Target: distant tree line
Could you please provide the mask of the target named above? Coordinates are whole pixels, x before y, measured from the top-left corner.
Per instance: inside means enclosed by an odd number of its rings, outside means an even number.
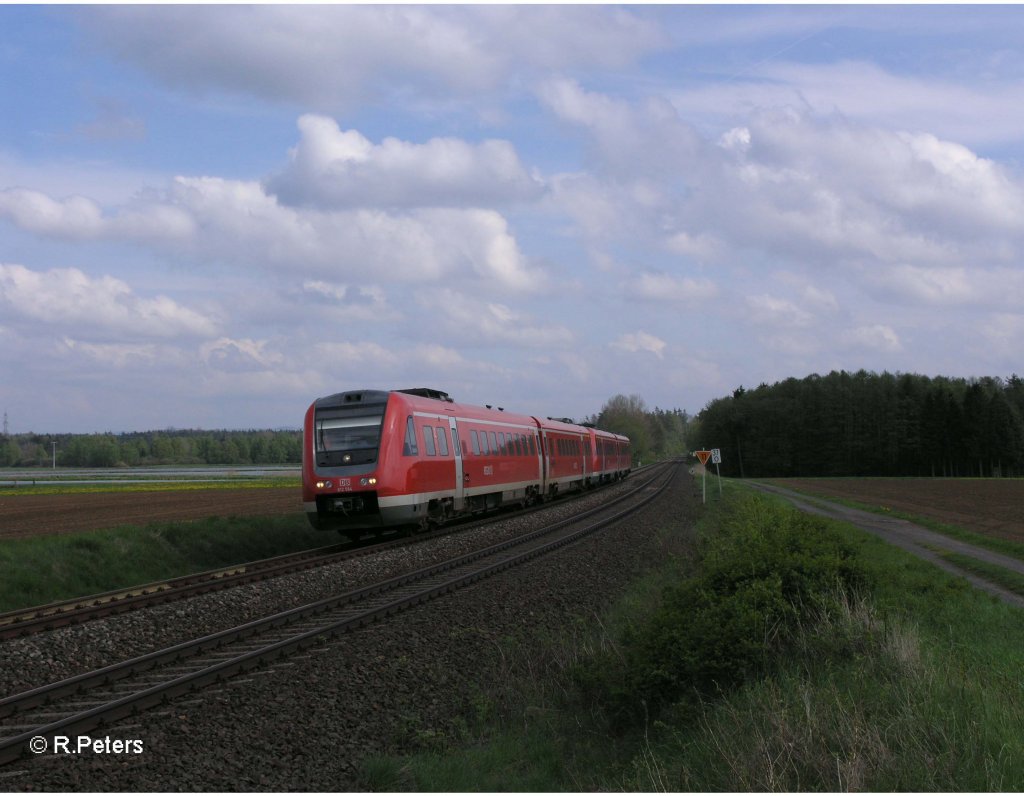
[[[585,419],[599,428],[628,436],[630,440],[634,464],[681,455],[687,451],[686,430],[690,419],[685,411],[680,409],[664,410],[656,407],[652,410],[648,410],[644,401],[639,395],[627,395],[618,394],[606,402],[599,414]]]
[[[301,459],[301,432],[284,430],[214,431],[182,430],[168,430],[114,434],[16,434],[0,439],[0,467],[15,467],[52,466],[56,441],[56,465],[72,467],[105,467],[163,465],[246,465],[299,463]]]
[[[967,379],[859,371],[853,374],[843,371],[784,381],[747,390],[741,386],[730,396],[711,401],[698,415],[691,430],[694,448],[722,450],[722,475],[746,477],[829,476],[1024,476],[1024,380],[1014,374],[1007,381],[997,377]]]

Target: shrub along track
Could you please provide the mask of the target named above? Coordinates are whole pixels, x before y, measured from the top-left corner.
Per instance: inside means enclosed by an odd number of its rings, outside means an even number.
[[[261,661],[280,657],[286,649],[312,646],[322,652],[330,652],[322,645],[327,635],[347,630],[506,569],[523,560],[546,553],[596,530],[594,521],[585,529],[581,529],[580,517],[570,517],[536,533],[467,556],[396,579],[386,585],[389,590],[400,589],[402,593],[380,597],[385,584],[378,584],[368,589],[359,589],[285,616],[277,616],[200,641],[199,647],[206,648],[230,636],[243,638],[290,621],[300,622],[299,630],[289,630],[286,637],[259,641],[257,651],[247,641],[241,650],[221,651],[213,655],[220,662],[204,665],[199,672],[184,674],[172,667],[171,675],[146,675],[144,681],[125,687],[124,683],[113,688],[134,694],[118,700],[109,696],[95,698],[102,702],[114,701],[109,708],[87,708],[75,716],[51,721],[46,727],[21,725],[24,719],[15,719],[14,730],[24,730],[4,747],[19,754],[30,738],[38,735],[47,738],[62,734],[73,736],[103,720],[101,711],[109,715],[126,715],[138,707],[157,703],[198,685],[250,668]],[[119,672],[109,670],[80,676],[74,680],[37,690],[33,694],[5,700],[0,704],[5,712],[35,705],[58,694],[75,693],[79,686],[120,676]],[[642,483],[628,495],[633,505],[609,518],[606,506],[600,510],[606,515],[598,527],[623,518],[660,494],[651,485]],[[189,651],[178,648],[133,663],[133,669],[155,666],[158,659],[170,661]],[[371,597],[375,603],[353,614],[347,603],[356,598]],[[323,614],[330,617],[309,625],[310,614]],[[680,469],[673,467],[663,484],[668,484]],[[48,709],[41,715],[44,720],[52,719],[52,710]],[[439,633],[448,631],[454,626],[441,623]],[[27,723],[37,724],[39,717]]]

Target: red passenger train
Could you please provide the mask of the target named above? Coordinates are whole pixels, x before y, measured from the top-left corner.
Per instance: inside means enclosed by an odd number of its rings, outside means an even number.
[[[565,421],[514,414],[497,409],[455,403],[445,392],[423,388],[391,391],[353,390],[315,400],[305,414],[303,442],[303,503],[310,522],[316,528],[343,532],[409,526],[427,527],[450,518],[515,503],[524,504],[627,476],[631,469],[629,438]]]

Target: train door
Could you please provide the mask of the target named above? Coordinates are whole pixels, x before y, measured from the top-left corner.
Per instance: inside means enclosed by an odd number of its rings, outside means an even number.
[[[553,476],[551,471],[550,442],[547,431],[541,431],[541,445],[543,476],[543,488],[546,492],[550,487],[550,482]]]
[[[454,500],[454,510],[458,512],[462,511],[464,507],[465,479],[463,465],[461,441],[457,428],[455,417],[448,416],[448,420],[452,439],[452,445],[454,453],[455,469]]]

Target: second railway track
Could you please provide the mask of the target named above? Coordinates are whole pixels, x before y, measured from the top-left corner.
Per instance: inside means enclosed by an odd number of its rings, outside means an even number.
[[[426,541],[443,534],[471,529],[502,518],[502,512],[464,521],[411,537],[398,537],[384,541],[372,540],[352,541],[235,565],[52,603],[0,613],[0,641],[34,634],[176,601],[199,595],[298,572],[395,547]],[[546,503],[526,511],[541,510],[551,504]]]
[[[626,516],[654,498],[671,479],[672,467],[668,476],[658,472],[610,504],[522,536],[423,569],[281,613],[0,700],[0,732],[7,738],[0,743],[0,763],[20,758],[31,739],[73,735],[119,719],[198,688],[277,659],[297,650],[321,643],[326,637],[341,634],[561,547]],[[609,506],[630,499],[630,508],[612,510]]]

